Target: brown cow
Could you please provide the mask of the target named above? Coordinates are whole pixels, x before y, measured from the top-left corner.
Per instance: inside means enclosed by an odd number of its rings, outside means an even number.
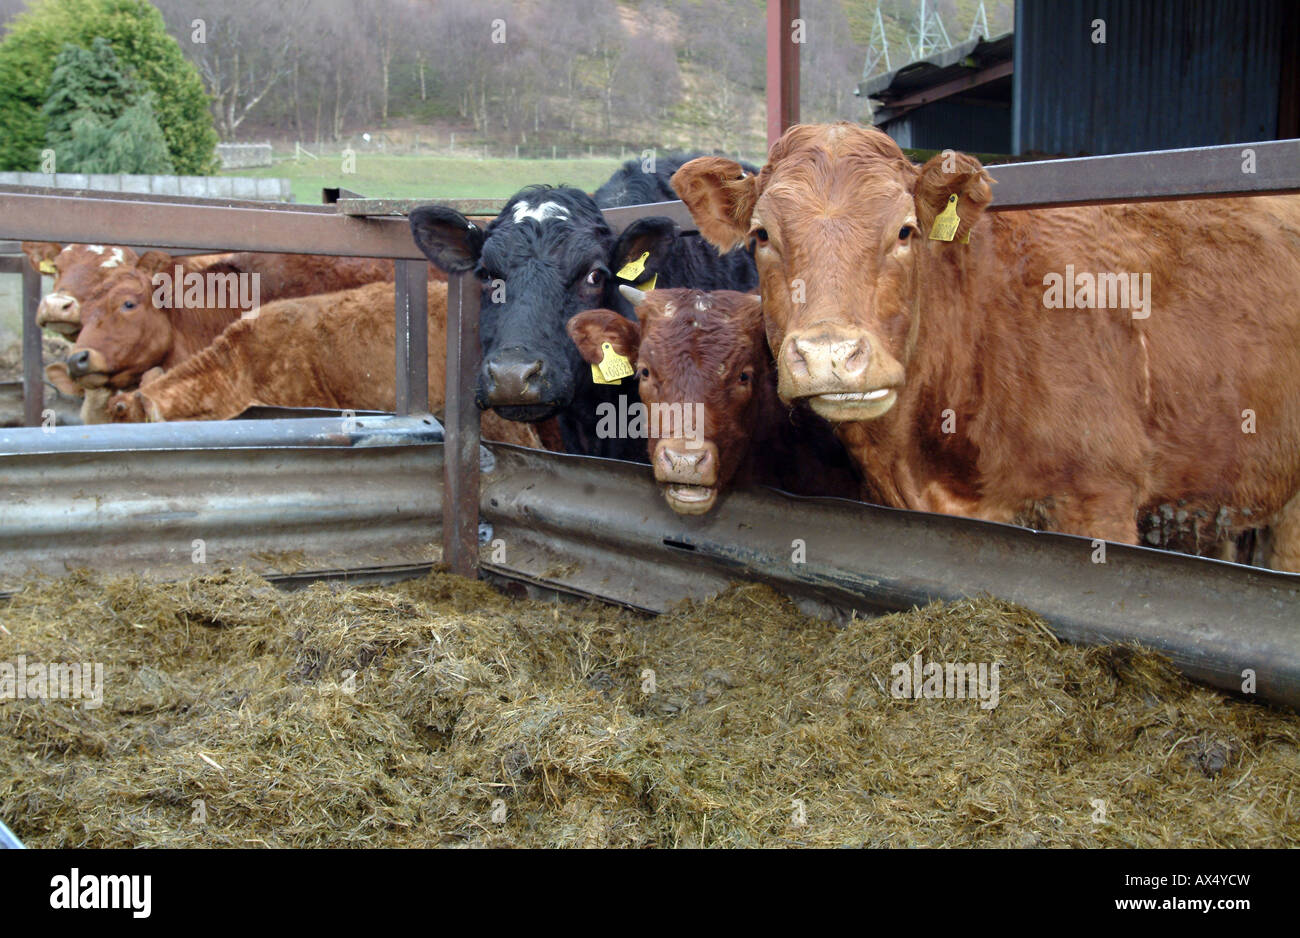
[[[148,252],[154,272],[173,273],[178,264],[184,273],[257,274],[259,299],[263,302],[337,291],[370,283],[394,280],[393,261],[371,258],[245,252],[186,256],[166,260],[163,253]],[[141,257],[131,247],[72,244],[65,247],[53,242],[22,242],[22,249],[35,269],[56,278],[52,291],[43,298],[37,312],[37,324],[75,340],[82,326],[81,307],[105,286],[109,274],[120,267],[136,265]],[[430,275],[436,279],[445,279],[446,275],[429,265]]]
[[[65,247],[53,242],[22,242],[22,249],[35,269],[55,278],[52,291],[43,297],[37,309],[36,325],[74,339],[81,329],[81,304],[98,290],[108,273],[123,266],[135,266],[139,255],[129,247],[81,244],[70,244]]]
[[[83,388],[100,387],[126,388],[137,385],[144,374],[154,368],[170,369],[212,342],[234,320],[252,310],[244,297],[198,291],[198,305],[188,305],[178,288],[174,302],[166,297],[152,279],[156,273],[174,277],[176,262],[164,252],[148,252],[133,266],[119,266],[103,278],[99,290],[82,305],[82,330],[65,360],[68,376]]]
[[[805,401],[833,423],[868,481],[895,507],[952,513],[1134,543],[1139,515],[1167,504],[1212,541],[1276,515],[1300,487],[1300,197],[1261,197],[988,213],[991,179],[977,160],[962,154],[941,155],[915,167],[888,136],[871,128],[839,124],[793,127],[775,145],[757,178],[727,159],[705,158],[686,164],[672,180],[705,236],[722,250],[747,241],[755,243],[769,343],[777,358],[781,398]],[[956,213],[956,229],[946,233],[935,222],[949,205]],[[1291,545],[1296,534],[1278,530],[1278,541]]]
[[[135,391],[115,394],[108,406],[113,422],[230,419],[253,405],[391,411],[395,406],[395,284],[377,283],[347,291],[265,304],[256,318],[236,320],[216,341],[196,355]],[[430,410],[442,410],[445,383],[447,286],[443,281],[428,282],[428,365]],[[485,413],[482,432],[487,439],[540,448],[538,437],[530,425],[511,422]]]
[[[679,514],[703,514],[712,508],[721,493],[734,485],[757,484],[772,485],[798,494],[858,497],[860,486],[849,459],[826,422],[802,407],[792,413],[777,397],[775,368],[765,341],[760,297],[737,292],[666,289],[645,293],[625,285],[620,290],[634,304],[639,323],[607,309],[583,311],[569,320],[566,329],[589,364],[601,363],[605,344],[635,364],[647,430],[648,449],[656,480],[662,485],[667,503]]]

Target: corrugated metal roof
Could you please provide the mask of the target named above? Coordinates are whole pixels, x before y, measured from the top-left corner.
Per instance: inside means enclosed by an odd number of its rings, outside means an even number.
[[[858,94],[888,102],[961,77],[973,71],[1012,59],[1014,40],[1012,32],[992,39],[979,38],[961,43],[951,48],[913,62],[893,71],[869,78],[859,83]]]

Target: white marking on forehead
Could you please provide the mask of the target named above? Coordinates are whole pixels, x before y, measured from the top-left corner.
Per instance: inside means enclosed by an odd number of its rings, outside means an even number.
[[[69,244],[60,251],[58,256],[61,257],[67,254],[74,249],[77,245],[73,244]]]
[[[676,310],[675,303],[669,302],[665,304],[662,315],[666,318],[671,318],[674,314]]]
[[[98,254],[103,254],[105,251],[105,247],[102,245],[87,245],[86,248],[89,251]]]
[[[526,218],[534,220],[540,223],[552,218],[567,219],[569,215],[568,211],[562,206],[552,201],[548,201],[531,208],[522,202],[515,204],[513,212],[513,218],[516,223],[520,223]]]
[[[694,305],[696,310],[702,312],[708,310],[711,305],[710,299],[706,296],[701,296],[696,299]]]
[[[100,268],[113,268],[124,262],[124,254],[122,249],[116,247],[112,249],[110,258],[102,262]]]

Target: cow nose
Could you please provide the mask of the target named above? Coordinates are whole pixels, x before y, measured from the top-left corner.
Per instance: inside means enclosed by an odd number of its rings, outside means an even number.
[[[506,360],[490,361],[485,364],[487,400],[490,407],[541,403],[544,364],[540,359],[526,360]]]
[[[859,376],[867,369],[870,359],[870,343],[864,337],[840,337],[822,333],[808,336],[792,336],[787,343],[785,361],[792,375],[801,378],[820,378],[835,377],[851,379]]]
[[[718,471],[718,455],[716,445],[710,441],[691,446],[684,440],[660,440],[655,449],[654,468],[656,480],[660,483],[711,487],[717,485]]]
[[[69,374],[73,378],[82,377],[90,371],[90,350],[82,350],[71,354],[65,359]]]
[[[75,304],[75,299],[69,296],[61,295],[52,295],[46,299],[51,310],[61,312],[68,310]]]

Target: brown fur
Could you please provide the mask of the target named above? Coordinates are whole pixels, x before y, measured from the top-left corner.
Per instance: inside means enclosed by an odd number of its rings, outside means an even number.
[[[708,157],[685,165],[672,180],[706,236],[721,249],[765,233],[756,250],[769,342],[778,360],[783,397],[813,399],[831,419],[867,479],[890,505],[1004,521],[1029,521],[1045,528],[1130,543],[1137,541],[1137,516],[1171,503],[1198,523],[1207,543],[1277,514],[1300,488],[1300,197],[1262,197],[989,213],[990,179],[976,159],[958,154],[946,173],[940,156],[916,168],[887,136],[873,129],[841,124],[793,127],[773,148],[761,175],[743,179],[731,161]],[[1078,272],[1149,272],[1152,280],[1150,318],[1137,320],[1126,310],[1044,308],[1044,276],[1069,264]],[[897,403],[875,419],[852,419],[852,409],[819,396],[838,391],[863,392],[893,387]],[[962,225],[952,243],[927,239],[933,220],[955,192]],[[819,353],[830,347],[846,350],[834,379],[812,368],[798,343]],[[1243,410],[1255,412],[1257,433],[1242,433]],[[792,298],[796,279],[806,288],[805,303]]]
[[[208,348],[135,391],[117,394],[108,405],[112,421],[230,419],[253,405],[392,411],[395,406],[395,284],[379,282],[339,293],[279,301],[264,305],[256,318],[237,320]],[[430,407],[436,414],[442,411],[445,382],[446,338],[446,283],[431,281],[428,287],[429,335],[428,367]],[[532,427],[484,414],[482,431],[486,439],[542,448]]]
[[[658,482],[665,485],[701,485],[719,492],[749,484],[772,485],[798,494],[858,497],[859,484],[844,451],[831,435],[828,424],[805,410],[794,414],[777,398],[774,366],[764,336],[760,297],[737,292],[667,289],[650,291],[636,310],[638,323],[609,310],[590,310],[573,317],[566,327],[587,362],[596,364],[603,358],[603,342],[635,363],[641,402],[648,407],[655,404],[703,405],[704,425],[696,429],[716,464],[701,473],[694,465],[685,474],[672,456],[691,449],[681,434],[652,435],[662,428],[652,421],[647,447]],[[669,497],[675,511],[684,508]]]

